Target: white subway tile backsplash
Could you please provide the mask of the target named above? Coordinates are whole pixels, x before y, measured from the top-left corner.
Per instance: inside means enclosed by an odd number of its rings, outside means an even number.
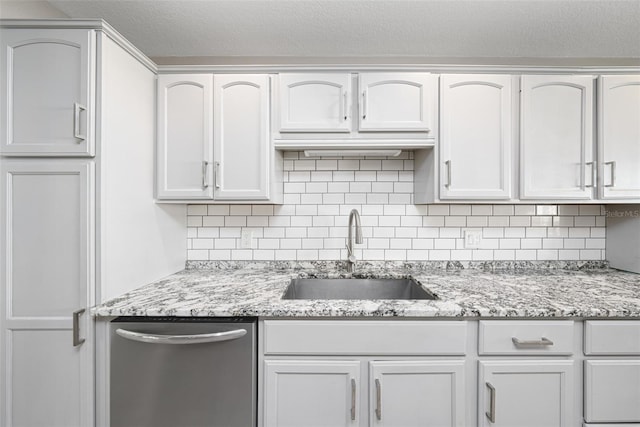
[[[399,157],[325,158],[306,158],[299,152],[284,152],[284,205],[190,205],[187,209],[187,256],[189,260],[334,260],[345,258],[348,215],[354,207],[360,211],[365,243],[356,246],[355,254],[358,259],[373,260],[423,261],[450,260],[468,261],[503,260],[604,260],[606,235],[604,208],[599,205],[559,205],[459,204],[413,205],[413,152],[403,152]],[[482,238],[479,249],[466,248],[462,231],[468,228],[481,230]],[[241,233],[245,228],[252,231],[251,248],[241,247]]]

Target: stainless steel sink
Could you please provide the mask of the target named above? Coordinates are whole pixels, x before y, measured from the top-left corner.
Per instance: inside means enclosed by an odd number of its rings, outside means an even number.
[[[411,300],[432,300],[437,298],[413,279],[372,279],[342,278],[328,279],[293,279],[289,285],[282,299],[329,300],[339,299],[352,300],[369,300],[388,299]]]

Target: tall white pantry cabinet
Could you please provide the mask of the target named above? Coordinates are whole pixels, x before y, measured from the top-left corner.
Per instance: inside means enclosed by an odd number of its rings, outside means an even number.
[[[95,424],[94,400],[96,351],[105,351],[96,340],[96,326],[87,309],[93,305],[178,270],[184,267],[185,205],[158,206],[153,202],[155,89],[155,66],[103,21],[2,21],[0,40],[1,73],[0,102],[0,225],[0,272],[0,426],[90,426]]]

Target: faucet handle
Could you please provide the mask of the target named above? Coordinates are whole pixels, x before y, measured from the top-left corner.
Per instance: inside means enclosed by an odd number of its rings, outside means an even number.
[[[348,259],[350,263],[355,263],[357,259],[356,259],[355,255],[350,255],[349,254]]]

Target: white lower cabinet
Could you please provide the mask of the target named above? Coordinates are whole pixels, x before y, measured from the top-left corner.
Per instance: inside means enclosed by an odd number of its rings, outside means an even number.
[[[370,408],[369,412],[370,426],[399,427],[440,426],[465,426],[465,360],[430,360],[404,361],[373,361],[369,363],[370,369],[369,394]]]
[[[585,364],[585,421],[594,423],[611,422],[625,423],[632,422],[640,423],[640,360],[587,360]]]
[[[54,160],[48,159],[10,160],[2,159],[1,164],[2,223],[0,253],[2,276],[0,280],[0,323],[2,327],[0,339],[1,359],[0,380],[0,426],[93,426],[93,332],[89,314],[81,310],[94,304],[92,289],[95,285],[92,259],[94,226],[93,211],[94,160]],[[73,316],[79,318],[74,328]]]
[[[573,360],[500,360],[479,362],[479,397],[478,426],[533,427],[568,426],[575,424],[574,411],[574,383],[573,378],[574,364]]]
[[[584,387],[584,418],[587,423],[596,423],[601,426],[619,423],[636,423],[627,425],[640,426],[640,321],[634,320],[585,321],[584,352],[588,359],[584,361],[585,382]],[[599,356],[606,356],[594,359]]]
[[[266,360],[265,364],[264,405],[264,425],[272,427],[321,427],[360,426],[359,404],[362,392],[359,361],[331,360]]]
[[[465,426],[465,360],[318,360],[310,358],[307,360],[266,360],[264,366],[264,427],[300,427],[379,426],[390,427]],[[361,371],[368,368],[369,376],[368,381],[361,377]]]

